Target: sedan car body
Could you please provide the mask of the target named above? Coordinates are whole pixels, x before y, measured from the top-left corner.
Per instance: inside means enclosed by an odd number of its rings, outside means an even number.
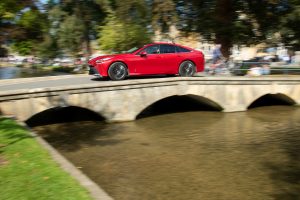
[[[202,52],[191,48],[172,43],[152,43],[139,48],[133,48],[128,53],[111,55],[100,56],[89,60],[90,74],[92,74],[103,77],[109,77],[113,80],[120,80],[124,79],[128,76],[149,75],[159,75],[161,74],[168,75],[193,76],[197,72],[204,71],[204,56]]]

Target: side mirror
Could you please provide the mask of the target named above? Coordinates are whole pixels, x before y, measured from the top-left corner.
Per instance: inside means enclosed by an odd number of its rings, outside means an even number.
[[[142,51],[140,54],[141,57],[146,57],[147,56],[147,52],[146,51]]]

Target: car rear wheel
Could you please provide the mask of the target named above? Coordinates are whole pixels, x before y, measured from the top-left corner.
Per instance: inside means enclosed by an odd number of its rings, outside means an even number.
[[[124,80],[126,78],[127,74],[127,68],[125,64],[121,62],[116,62],[112,64],[111,64],[110,68],[109,66],[108,74],[110,78],[110,79],[115,80]]]
[[[189,61],[185,61],[181,63],[179,69],[179,75],[185,77],[190,77],[194,75],[196,70],[195,71],[195,66],[193,62]]]

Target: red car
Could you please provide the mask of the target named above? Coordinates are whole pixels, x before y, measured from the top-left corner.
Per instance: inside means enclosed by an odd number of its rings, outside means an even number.
[[[127,76],[150,75],[174,75],[178,74],[185,77],[193,76],[196,72],[200,72],[204,70],[204,56],[202,52],[191,48],[172,43],[164,43],[154,43],[146,45],[140,48],[134,48],[123,54],[107,55],[94,58],[89,60],[90,74],[102,77],[108,77],[113,80],[124,80]]]

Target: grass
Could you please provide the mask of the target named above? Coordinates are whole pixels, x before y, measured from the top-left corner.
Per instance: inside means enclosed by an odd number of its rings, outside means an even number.
[[[38,144],[34,138],[30,136],[27,130],[12,120],[3,118],[0,118],[0,200],[32,200],[36,199],[43,200],[80,200],[91,199],[87,191],[83,188],[70,176],[59,167],[51,158],[46,150]]]

